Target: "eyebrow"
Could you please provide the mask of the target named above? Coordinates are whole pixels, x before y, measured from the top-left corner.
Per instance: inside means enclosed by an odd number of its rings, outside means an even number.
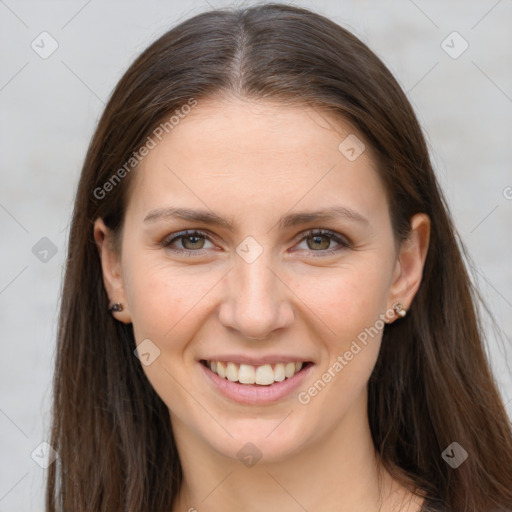
[[[304,211],[285,215],[280,218],[276,224],[279,228],[284,229],[298,225],[316,222],[335,220],[341,218],[351,221],[364,224],[369,224],[369,221],[363,216],[351,208],[340,206],[335,206],[315,211]],[[155,222],[159,220],[168,220],[177,218],[189,221],[219,226],[227,229],[233,232],[234,228],[233,222],[222,217],[211,211],[203,210],[197,210],[188,208],[169,207],[165,208],[160,208],[150,211],[143,220],[144,225]]]

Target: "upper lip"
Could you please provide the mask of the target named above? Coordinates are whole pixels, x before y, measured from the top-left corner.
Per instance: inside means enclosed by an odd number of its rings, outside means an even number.
[[[201,360],[207,361],[226,362],[231,362],[239,365],[242,364],[246,364],[254,366],[259,366],[267,364],[272,364],[296,362],[309,362],[312,360],[301,356],[291,355],[276,355],[272,354],[255,357],[250,357],[245,355],[227,354],[219,354],[202,358]]]

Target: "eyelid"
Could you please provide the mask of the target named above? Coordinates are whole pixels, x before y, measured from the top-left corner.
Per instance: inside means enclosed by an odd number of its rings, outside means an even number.
[[[162,245],[166,248],[174,252],[180,253],[193,254],[191,253],[201,254],[208,249],[191,250],[171,248],[170,245],[174,242],[178,240],[187,236],[199,236],[203,237],[212,243],[214,243],[215,238],[210,234],[206,232],[199,229],[188,229],[175,233],[171,234],[162,241]]]
[[[317,251],[309,250],[310,253],[318,253],[319,256],[332,254],[344,248],[349,248],[353,245],[350,239],[344,235],[328,229],[320,228],[313,228],[299,233],[294,239],[294,243],[299,243],[312,236],[326,236],[338,243],[340,247],[331,249]],[[213,243],[214,243],[215,237],[209,233],[200,229],[187,229],[170,235],[162,241],[162,245],[169,250],[182,254],[184,253],[189,255],[196,254],[200,255],[209,249],[204,249],[192,250],[171,248],[170,245],[181,238],[188,236],[200,236]]]
[[[307,238],[313,236],[326,236],[338,243],[340,247],[332,249],[316,251],[308,250],[312,253],[316,253],[319,255],[324,255],[331,254],[338,251],[342,248],[349,248],[353,246],[351,240],[346,236],[336,232],[329,229],[319,228],[313,228],[305,231],[299,234],[297,244],[303,241]]]

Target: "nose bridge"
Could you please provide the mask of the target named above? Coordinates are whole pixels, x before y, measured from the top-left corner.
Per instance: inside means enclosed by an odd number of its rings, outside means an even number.
[[[256,246],[250,239],[247,244],[242,243],[237,249],[238,256],[236,258],[233,270],[230,275],[229,295],[226,299],[221,310],[221,320],[225,325],[237,329],[245,338],[263,339],[269,336],[273,330],[285,327],[294,319],[286,288],[279,278],[278,273],[272,269],[272,256],[270,251],[264,251]]]
[[[276,310],[275,306],[278,302],[277,297],[279,291],[277,288],[277,278],[274,272],[270,271],[271,265],[270,258],[262,255],[255,261],[251,263],[240,261],[237,264],[237,286],[239,297],[238,303],[246,305],[256,305],[262,308]]]

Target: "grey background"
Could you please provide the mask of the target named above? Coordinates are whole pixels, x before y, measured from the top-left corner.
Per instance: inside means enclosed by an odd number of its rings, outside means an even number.
[[[73,0],[69,1],[0,0],[0,141],[1,146],[0,225],[0,322],[1,342],[0,377],[0,512],[42,510],[45,472],[30,455],[48,437],[50,403],[58,305],[69,219],[77,180],[88,143],[110,91],[137,54],[175,23],[210,8],[231,5],[220,0],[182,2]],[[461,236],[476,267],[475,277],[502,333],[499,338],[489,326],[489,350],[494,371],[509,413],[512,417],[511,339],[512,333],[512,269],[510,261],[512,241],[512,155],[512,0],[444,1],[398,0],[389,2],[326,0],[315,2],[293,2],[314,9],[355,32],[383,59],[402,85],[419,116],[432,149],[433,159]],[[41,45],[39,34],[45,30],[59,43],[56,51],[45,60],[34,51],[30,43]],[[470,46],[457,59],[452,56],[463,48],[463,40],[449,34],[456,30]],[[46,236],[55,247],[56,254],[39,252],[49,248]]]

